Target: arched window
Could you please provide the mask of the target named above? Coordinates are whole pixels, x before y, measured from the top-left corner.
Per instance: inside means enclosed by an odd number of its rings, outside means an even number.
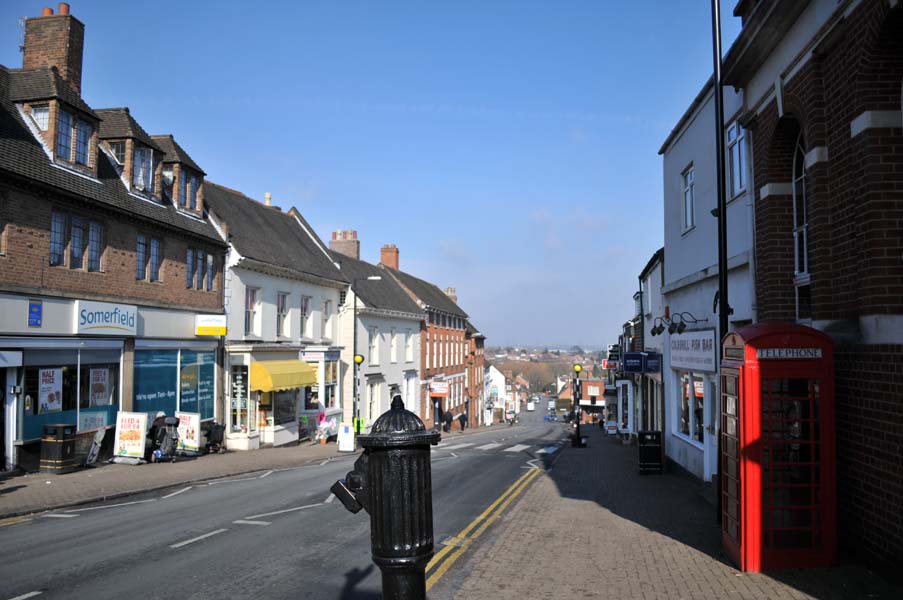
[[[811,319],[811,303],[809,261],[807,187],[804,144],[802,134],[798,138],[794,154],[793,173],[793,227],[794,249],[794,279],[796,302],[796,317],[798,321],[807,321]]]

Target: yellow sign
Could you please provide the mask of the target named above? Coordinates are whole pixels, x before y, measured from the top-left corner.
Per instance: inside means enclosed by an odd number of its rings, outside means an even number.
[[[196,315],[195,332],[195,336],[224,336],[227,334],[226,315]]]

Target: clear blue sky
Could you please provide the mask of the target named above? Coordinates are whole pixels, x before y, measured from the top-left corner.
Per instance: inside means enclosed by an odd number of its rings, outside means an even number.
[[[148,133],[172,133],[213,180],[260,199],[269,190],[278,206],[297,206],[325,240],[338,227],[358,230],[364,259],[377,262],[382,243],[398,244],[401,268],[444,287],[456,287],[461,305],[491,344],[606,344],[614,341],[622,323],[632,316],[637,275],[663,239],[660,145],[712,72],[710,4],[705,0],[546,2],[284,2],[155,0],[151,2],[71,0],[72,14],[87,25],[82,94],[92,107],[128,106]],[[39,15],[46,1],[6,0],[0,4],[0,64],[20,67],[18,17]],[[722,1],[724,42],[727,47],[740,29],[730,0]]]

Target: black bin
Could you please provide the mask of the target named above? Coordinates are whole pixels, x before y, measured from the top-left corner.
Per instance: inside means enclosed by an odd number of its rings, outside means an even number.
[[[76,428],[74,424],[44,424],[41,448],[40,473],[61,474],[70,472],[76,469],[75,448],[75,438]]]
[[[638,469],[640,474],[659,473],[663,473],[662,444],[662,432],[658,431],[641,431],[637,433],[638,459]]]

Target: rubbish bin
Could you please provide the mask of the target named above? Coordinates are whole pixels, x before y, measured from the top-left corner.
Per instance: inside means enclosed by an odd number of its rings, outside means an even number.
[[[641,431],[637,433],[638,459],[638,469],[640,474],[659,473],[663,473],[662,446],[662,433],[659,431]]]
[[[76,469],[75,450],[75,433],[76,429],[74,424],[44,424],[41,448],[40,473],[61,474],[70,472]]]

